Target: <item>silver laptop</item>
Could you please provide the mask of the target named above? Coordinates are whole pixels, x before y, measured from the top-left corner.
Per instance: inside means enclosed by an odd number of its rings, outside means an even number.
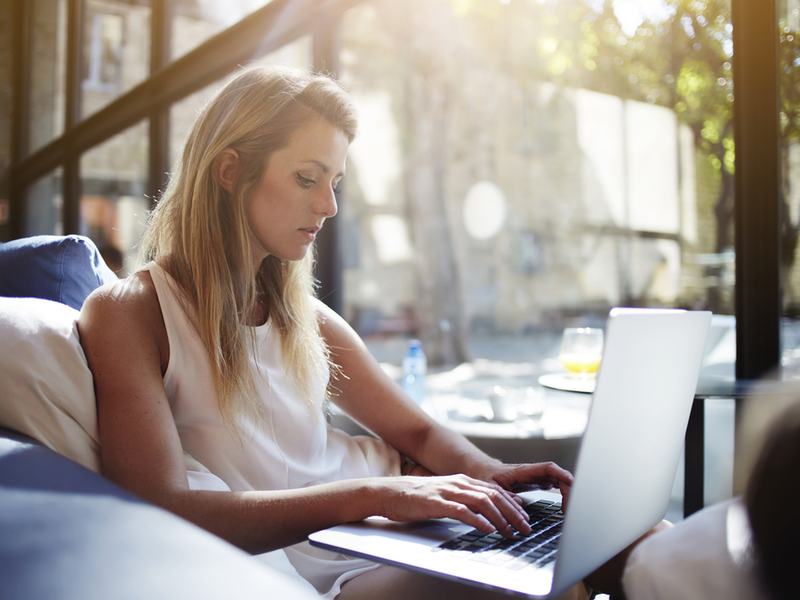
[[[501,542],[505,549],[486,548],[485,539],[478,539],[476,552],[472,541],[480,538],[472,528],[449,519],[399,523],[376,517],[354,524],[338,526],[309,535],[312,545],[379,562],[503,591],[535,597],[557,597],[630,544],[663,518],[667,507],[695,391],[711,317],[709,312],[656,309],[614,308],[606,324],[604,354],[574,475],[575,479],[565,516],[559,510],[560,495],[545,491],[527,492],[522,496],[545,516],[537,517],[557,538],[539,547],[529,540],[531,559],[523,542]]]

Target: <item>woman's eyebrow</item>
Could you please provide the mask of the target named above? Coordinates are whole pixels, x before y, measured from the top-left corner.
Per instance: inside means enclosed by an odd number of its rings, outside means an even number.
[[[330,167],[318,160],[314,159],[308,159],[310,160],[300,161],[302,163],[313,163],[319,166],[324,174],[330,172]],[[340,176],[344,176],[344,171],[338,174]]]
[[[317,165],[321,168],[324,173],[328,173],[330,171],[330,167],[318,160],[313,159],[310,159],[306,160],[298,161],[301,163],[312,163]]]

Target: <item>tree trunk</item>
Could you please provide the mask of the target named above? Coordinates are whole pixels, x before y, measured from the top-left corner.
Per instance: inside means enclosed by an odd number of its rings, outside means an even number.
[[[733,241],[730,234],[731,230],[731,223],[733,216],[733,175],[724,168],[720,168],[721,178],[721,189],[714,209],[717,222],[717,231],[715,252],[719,253],[731,246]]]
[[[430,364],[457,364],[468,360],[464,303],[459,265],[456,256],[445,200],[445,175],[446,169],[449,96],[446,81],[411,74],[406,83],[406,115],[408,127],[409,160],[405,174],[405,190],[415,254],[419,291],[417,305],[421,338]]]
[[[714,207],[717,225],[715,252],[720,253],[731,246],[733,241],[730,234],[733,215],[733,175],[726,170],[724,166],[720,169],[721,177],[721,186],[717,201]],[[719,286],[708,287],[707,296],[708,308],[715,313],[722,311],[722,300]],[[707,275],[719,278],[722,276],[723,267],[720,265],[707,268]]]

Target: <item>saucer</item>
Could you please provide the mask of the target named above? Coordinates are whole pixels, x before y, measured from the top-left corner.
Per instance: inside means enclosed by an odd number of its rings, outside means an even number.
[[[581,393],[594,393],[596,384],[596,378],[586,379],[572,377],[567,373],[551,373],[539,376],[538,383],[542,386],[558,390]]]

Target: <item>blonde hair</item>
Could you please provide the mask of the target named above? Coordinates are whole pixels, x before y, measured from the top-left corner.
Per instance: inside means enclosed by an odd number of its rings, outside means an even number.
[[[297,263],[272,256],[265,258],[254,281],[250,259],[252,255],[247,214],[247,201],[263,176],[270,154],[286,146],[295,131],[312,119],[322,117],[353,140],[356,130],[355,111],[350,96],[331,78],[298,70],[272,67],[246,70],[211,98],[195,122],[165,192],[150,217],[139,258],[143,263],[163,258],[164,265],[195,307],[199,333],[211,360],[220,413],[226,424],[238,435],[240,419],[245,413],[259,420],[252,370],[249,364],[248,344],[255,346],[255,331],[245,325],[254,314],[257,294],[264,296],[272,324],[279,331],[285,368],[301,393],[313,404],[315,382],[327,377],[330,363],[328,349],[321,337],[314,307],[313,250]],[[231,193],[225,190],[216,176],[214,165],[216,157],[228,147],[236,151],[241,158]]]

